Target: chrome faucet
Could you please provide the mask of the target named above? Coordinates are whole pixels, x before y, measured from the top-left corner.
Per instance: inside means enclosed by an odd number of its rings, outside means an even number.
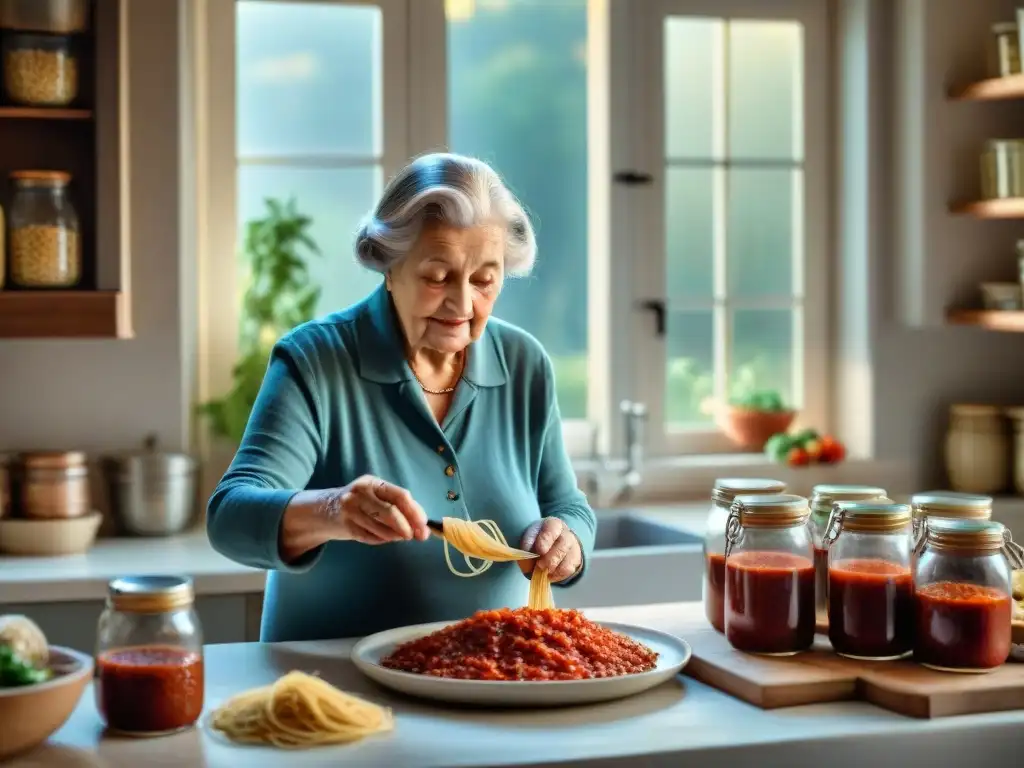
[[[647,418],[647,407],[642,403],[625,400],[620,403],[620,411],[624,419],[625,456],[624,461],[613,461],[599,452],[600,432],[596,426],[592,433],[591,458],[591,465],[588,471],[584,490],[590,499],[598,499],[601,495],[604,477],[610,475],[616,465],[623,467],[622,473],[617,479],[611,503],[616,503],[627,499],[634,490],[640,486],[642,479],[644,424]]]
[[[643,463],[644,425],[647,419],[647,408],[645,404],[628,400],[623,400],[620,405],[620,410],[623,415],[625,423],[626,465],[619,496],[624,498],[640,485],[642,478],[641,470]]]

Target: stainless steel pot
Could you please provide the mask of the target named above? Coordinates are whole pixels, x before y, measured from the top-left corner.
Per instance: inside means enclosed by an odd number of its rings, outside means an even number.
[[[155,439],[148,438],[143,451],[105,457],[103,465],[113,517],[120,532],[138,536],[169,536],[183,532],[195,522],[197,509],[196,496],[196,460],[185,454],[158,452]]]

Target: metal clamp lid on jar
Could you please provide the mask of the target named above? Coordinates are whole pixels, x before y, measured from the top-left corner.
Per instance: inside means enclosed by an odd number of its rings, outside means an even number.
[[[169,575],[141,575],[116,578],[108,584],[108,601],[115,610],[127,613],[164,613],[191,606],[195,599],[193,581],[189,577]]]
[[[910,526],[912,519],[910,505],[895,503],[886,500],[870,500],[853,502],[835,502],[824,535],[825,549],[830,548],[844,530],[852,533],[871,534],[887,534],[896,533]]]
[[[923,519],[923,527],[924,533],[917,549],[918,556],[927,547],[952,554],[974,555],[980,552],[1002,552],[1007,559],[1012,570],[1024,569],[1024,549],[1012,539],[1011,531],[1000,523],[991,520],[934,517]]]
[[[830,515],[834,504],[841,501],[853,501],[882,500],[886,499],[886,490],[880,487],[861,485],[844,485],[822,484],[813,487],[810,504],[812,512],[817,516],[826,517]]]
[[[742,495],[776,495],[784,493],[786,488],[785,482],[773,479],[759,478],[722,478],[716,479],[712,493],[712,502],[724,506],[731,505],[736,497]]]
[[[725,556],[728,557],[743,528],[788,528],[804,524],[809,514],[807,498],[789,494],[775,494],[773,495],[738,495],[731,506],[726,526],[726,539]]]
[[[923,542],[923,532],[922,521],[930,516],[946,517],[962,519],[987,520],[992,516],[993,499],[989,496],[955,492],[934,491],[915,494],[911,498],[910,503],[914,520],[914,535]]]

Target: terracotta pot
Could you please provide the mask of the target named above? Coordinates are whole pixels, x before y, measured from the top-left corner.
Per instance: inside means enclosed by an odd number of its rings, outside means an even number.
[[[787,431],[795,419],[797,414],[791,410],[776,412],[759,411],[731,406],[723,406],[716,410],[716,423],[729,440],[739,447],[753,451],[761,451],[770,437],[778,433]]]

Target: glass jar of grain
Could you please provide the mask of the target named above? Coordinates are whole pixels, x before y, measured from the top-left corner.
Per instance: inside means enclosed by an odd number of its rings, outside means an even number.
[[[75,286],[81,278],[81,257],[78,216],[70,200],[67,190],[71,175],[63,172],[26,170],[13,172],[11,178],[14,185],[14,192],[9,214],[9,258],[12,283],[25,288],[65,288]]]
[[[5,90],[8,97],[14,103],[30,106],[60,107],[69,105],[78,96],[79,76],[78,61],[72,47],[71,38],[66,36],[8,32],[3,37],[3,66]]]
[[[22,460],[21,493],[21,507],[25,517],[36,519],[56,519],[81,517],[89,512],[90,498],[87,461],[84,453],[74,451],[70,452],[49,452],[25,454]]]

